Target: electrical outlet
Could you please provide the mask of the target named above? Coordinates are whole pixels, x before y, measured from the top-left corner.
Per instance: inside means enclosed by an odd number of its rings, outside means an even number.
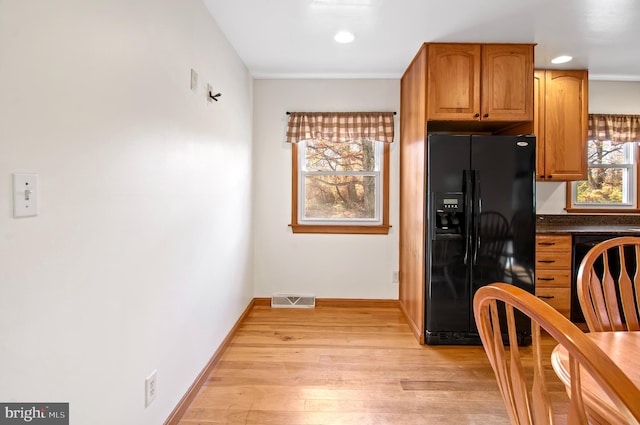
[[[156,398],[157,390],[157,370],[154,370],[145,380],[145,407],[149,406]]]
[[[394,271],[392,277],[392,283],[399,283],[399,273],[398,271]]]

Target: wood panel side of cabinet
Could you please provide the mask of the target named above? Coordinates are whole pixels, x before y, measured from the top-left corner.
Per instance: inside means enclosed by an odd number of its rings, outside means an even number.
[[[425,158],[427,87],[426,88],[427,46],[423,45],[401,79],[400,120],[400,167],[399,254],[399,296],[400,304],[412,330],[422,344],[424,341],[424,260],[425,250],[424,246],[425,222]]]
[[[546,91],[545,98],[546,105],[545,124],[545,181],[568,181],[585,179],[587,170],[586,146],[588,135],[588,76],[586,70],[546,70],[545,87]]]
[[[545,70],[534,70],[534,112],[533,123],[534,133],[536,137],[536,180],[544,180],[545,174],[545,89]]]
[[[481,119],[495,121],[531,121],[533,117],[533,79],[534,71],[533,52],[534,46],[527,44],[482,44],[481,75]]]
[[[442,44],[434,43],[428,45],[428,66],[427,75],[428,87],[427,102],[428,106],[427,113],[428,120],[444,121],[451,120],[463,120],[467,121],[478,120],[480,116],[480,88],[481,44]]]

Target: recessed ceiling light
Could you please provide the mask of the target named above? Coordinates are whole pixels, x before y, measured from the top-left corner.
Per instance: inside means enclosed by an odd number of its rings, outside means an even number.
[[[334,39],[336,42],[344,44],[351,43],[355,38],[354,34],[350,32],[346,31],[339,31],[339,32],[335,34]]]
[[[322,8],[351,9],[356,9],[369,8],[377,5],[380,0],[312,0],[311,7]]]
[[[566,63],[572,60],[572,56],[562,55],[551,60],[551,63],[555,64],[559,64]]]

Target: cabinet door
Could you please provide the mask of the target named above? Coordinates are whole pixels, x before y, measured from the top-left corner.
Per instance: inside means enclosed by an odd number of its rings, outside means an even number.
[[[586,178],[587,167],[586,156],[586,145],[588,134],[588,82],[587,71],[581,70],[547,70],[545,81],[545,126],[544,147],[545,181],[563,181],[582,180]]]
[[[427,77],[428,81],[427,110],[427,120],[458,120],[471,121],[480,119],[480,66],[481,48],[479,44],[430,44],[428,48]]]
[[[482,48],[482,66],[481,119],[495,121],[531,121],[533,117],[533,46],[518,44],[484,44]]]
[[[534,70],[534,108],[533,127],[536,138],[536,179],[544,181],[545,177],[545,136],[545,70]]]

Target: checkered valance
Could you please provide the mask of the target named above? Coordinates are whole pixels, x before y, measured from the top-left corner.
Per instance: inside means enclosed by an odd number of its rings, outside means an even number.
[[[394,117],[393,112],[290,112],[286,136],[286,142],[297,143],[304,140],[320,140],[332,142],[350,142],[356,140],[369,140],[390,143],[394,140]]]
[[[597,114],[589,114],[588,131],[589,140],[611,141],[615,144],[620,144],[628,142],[640,142],[640,115]]]

